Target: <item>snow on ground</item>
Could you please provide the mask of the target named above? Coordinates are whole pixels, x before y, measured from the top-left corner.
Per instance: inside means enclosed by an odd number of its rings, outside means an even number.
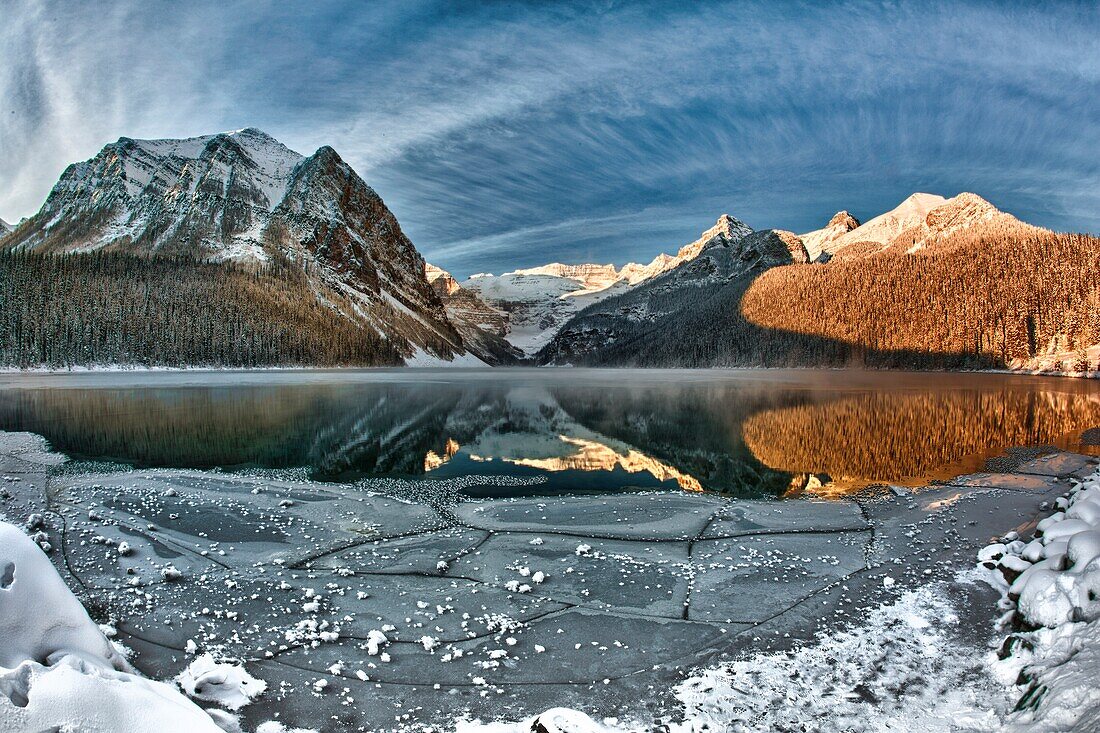
[[[0,731],[76,730],[89,732],[186,733],[221,730],[209,716],[170,686],[138,676],[74,597],[39,546],[14,525],[0,521]]]

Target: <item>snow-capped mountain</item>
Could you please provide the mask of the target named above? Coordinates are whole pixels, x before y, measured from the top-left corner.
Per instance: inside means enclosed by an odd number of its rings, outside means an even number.
[[[893,209],[860,224],[846,212],[839,212],[825,228],[801,236],[814,261],[827,261],[834,257],[849,259],[886,252],[913,252],[942,240],[954,233],[979,225],[990,225],[1010,227],[1030,227],[1009,214],[1001,211],[976,194],[965,192],[949,199],[934,194],[914,193]]]
[[[543,363],[568,363],[631,334],[635,334],[660,321],[682,314],[689,316],[695,305],[732,283],[740,283],[773,266],[809,262],[809,256],[801,240],[791,232],[780,230],[753,231],[732,217],[723,216],[718,225],[704,234],[709,235],[692,258],[672,269],[582,311],[564,325],[538,355]]]
[[[8,223],[2,219],[0,219],[0,238],[2,238],[13,230],[13,226]]]
[[[123,138],[104,147],[94,158],[67,167],[40,211],[4,243],[5,247],[20,250],[63,253],[105,250],[192,257],[255,266],[271,263],[288,263],[306,272],[320,300],[350,317],[360,319],[391,341],[405,356],[428,355],[446,360],[466,352],[461,337],[448,319],[441,301],[424,276],[424,261],[379,196],[327,145],[309,156],[301,156],[262,131],[250,129],[178,140],[137,140]]]
[[[732,239],[751,233],[751,229],[732,217],[724,215],[696,240],[680,248],[676,255],[660,254],[648,264],[629,263],[618,269],[612,264],[589,264],[571,265],[555,263],[533,268],[515,270],[502,275],[476,274],[462,284],[463,289],[476,293],[482,301],[503,314],[506,319],[505,339],[528,355],[533,355],[549,342],[569,319],[584,309],[610,297],[621,294],[698,256],[705,244],[720,235]]]
[[[505,339],[527,355],[536,353],[557,331],[570,318],[585,307],[630,286],[624,281],[616,279],[609,284],[600,283],[592,287],[586,287],[584,279],[520,270],[499,275],[478,274],[461,283],[462,290],[475,294],[479,299],[501,314],[505,321]]]

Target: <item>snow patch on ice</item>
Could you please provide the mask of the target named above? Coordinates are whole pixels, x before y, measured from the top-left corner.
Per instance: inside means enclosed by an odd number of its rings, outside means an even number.
[[[267,686],[266,682],[252,677],[240,663],[217,662],[212,655],[208,653],[198,657],[175,679],[188,696],[201,700],[216,703],[232,711],[239,710],[265,691]]]
[[[989,703],[1005,696],[982,672],[984,650],[965,645],[957,637],[958,615],[938,584],[907,592],[894,602],[872,611],[866,622],[851,629],[823,634],[815,643],[794,650],[763,653],[694,674],[676,687],[675,694],[685,708],[685,721],[670,727],[674,733],[693,733],[706,730],[750,731],[763,730],[871,731],[890,730],[953,731],[961,729],[995,730],[999,719]]]

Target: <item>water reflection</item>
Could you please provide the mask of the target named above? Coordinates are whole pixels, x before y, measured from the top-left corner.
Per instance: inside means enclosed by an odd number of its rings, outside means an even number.
[[[54,447],[80,458],[115,460],[142,466],[307,468],[316,479],[346,480],[366,476],[543,475],[542,492],[655,487],[719,491],[742,496],[837,493],[872,482],[914,482],[945,473],[973,470],[1006,446],[1042,443],[1080,450],[1078,435],[1087,428],[1100,425],[1100,387],[1082,382],[968,375],[937,375],[753,374],[627,379],[580,372],[570,376],[503,372],[498,379],[448,377],[428,383],[407,378],[282,382],[235,385],[223,378],[216,386],[151,386],[136,388],[11,388],[0,390],[0,429],[33,431],[45,435]]]
[[[1047,445],[1087,452],[1093,449],[1081,445],[1080,432],[1100,422],[1100,402],[1096,395],[1008,389],[970,390],[860,394],[855,396],[816,401],[762,411],[750,417],[743,425],[744,442],[759,459],[775,469],[827,477],[824,487],[803,487],[817,493],[846,489],[872,481],[912,484],[975,469],[1006,446]]]

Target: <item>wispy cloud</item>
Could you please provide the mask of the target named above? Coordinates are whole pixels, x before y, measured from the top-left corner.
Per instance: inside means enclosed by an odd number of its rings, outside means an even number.
[[[1100,14],[1087,5],[839,2],[831,4],[715,2],[690,4],[596,2],[509,4],[323,2],[304,8],[267,3],[69,4],[15,0],[0,34],[0,214],[9,220],[34,211],[65,164],[89,156],[113,138],[186,135],[256,124],[303,152],[331,143],[381,192],[424,254],[459,275],[551,260],[640,261],[689,241],[724,211],[757,226],[815,228],[840,207],[871,216],[917,190],[975,190],[1021,216],[1055,228],[1100,230],[1100,158],[1091,149],[1100,137]]]

